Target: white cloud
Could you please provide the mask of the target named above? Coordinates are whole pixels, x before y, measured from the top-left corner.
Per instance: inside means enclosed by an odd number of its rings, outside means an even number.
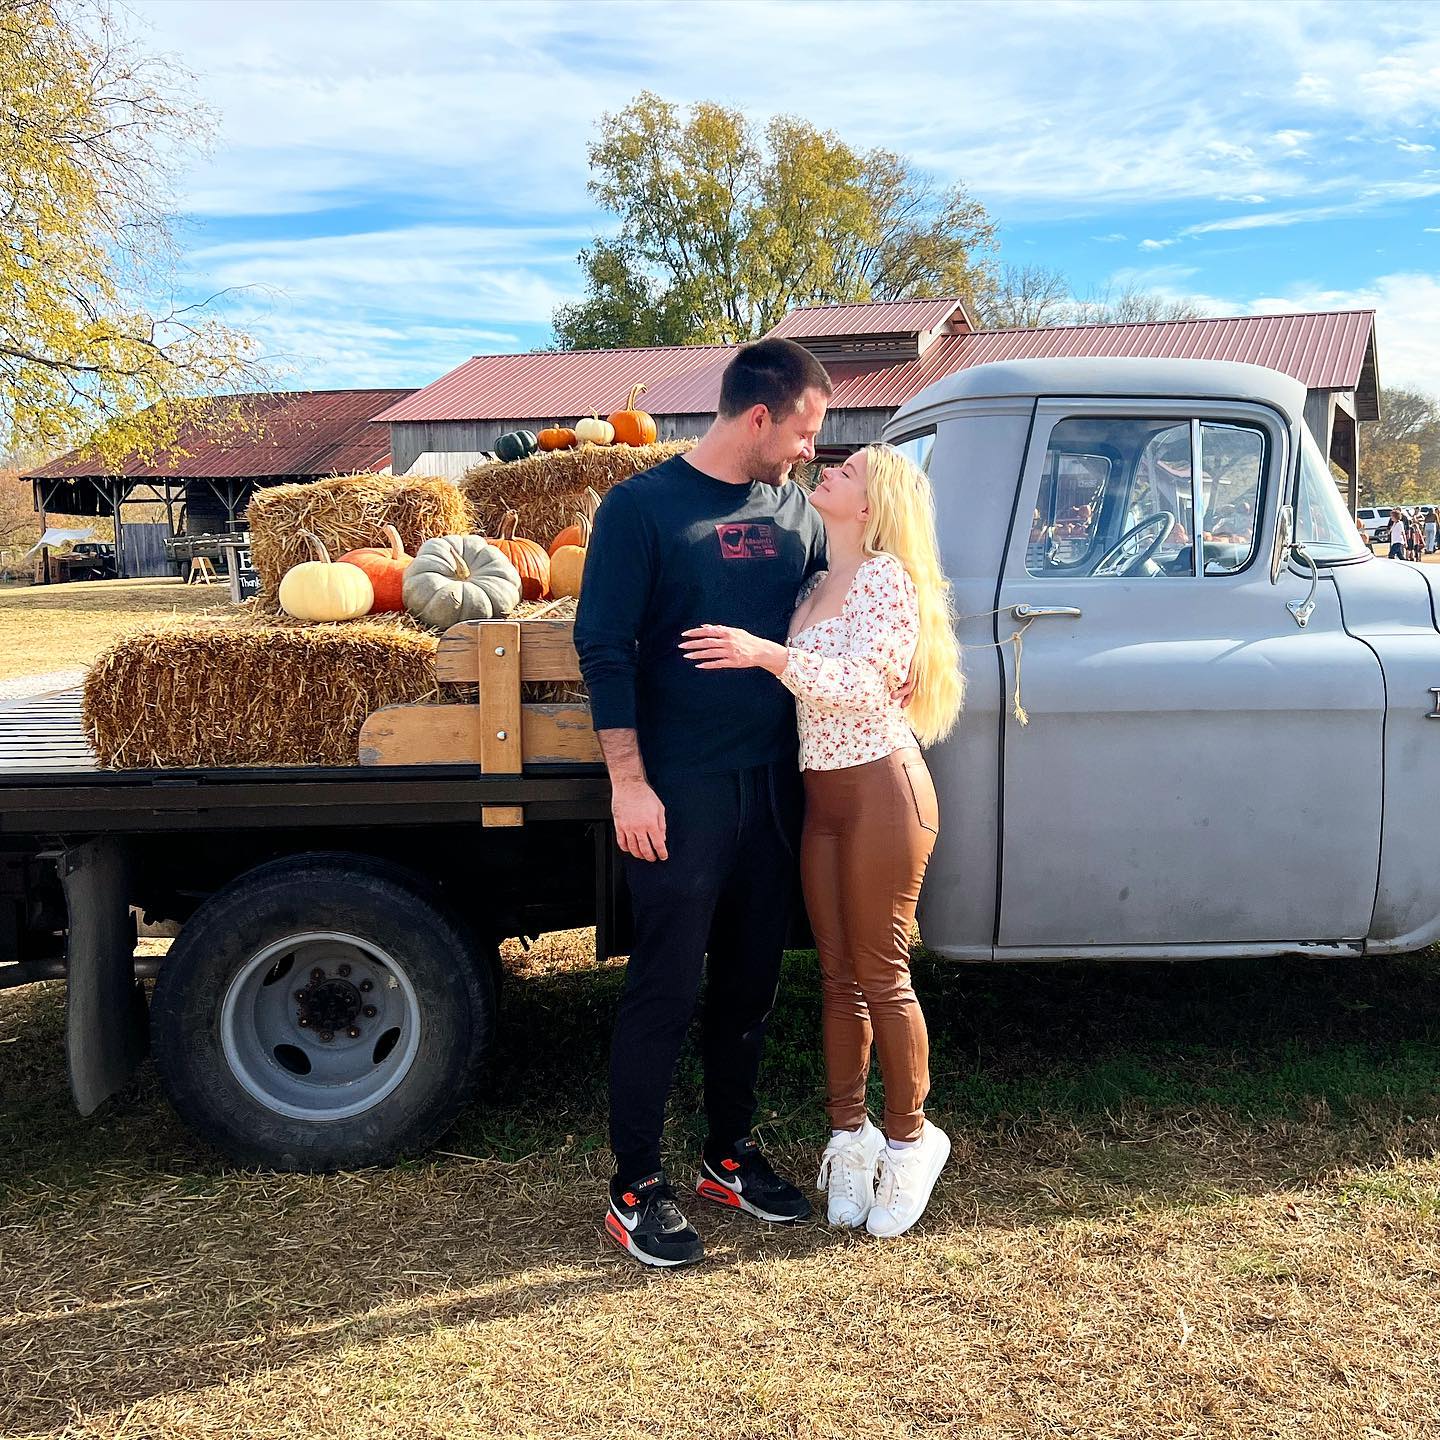
[[[1115,243],[1127,241],[1127,236],[1123,233],[1119,232],[1111,232],[1111,233],[1090,237],[1095,241],[1099,243]]]
[[[1138,248],[1143,251],[1158,251],[1178,243],[1178,236],[1164,239],[1145,239],[1140,242]]]
[[[1415,154],[1432,152],[1436,149],[1435,145],[1406,141],[1396,141],[1396,148],[1402,152]]]
[[[1217,203],[1232,203],[1252,205],[1268,203],[1265,195],[1251,193],[1249,194],[1220,194],[1215,197]]]
[[[1296,153],[1303,153],[1303,144],[1313,138],[1311,131],[1296,129],[1283,129],[1273,133],[1270,137],[1272,141],[1283,149]]]

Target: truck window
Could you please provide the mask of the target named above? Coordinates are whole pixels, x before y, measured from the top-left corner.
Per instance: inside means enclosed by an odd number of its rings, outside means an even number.
[[[1349,517],[1348,507],[1316,441],[1307,428],[1302,426],[1295,522],[1295,540],[1319,563],[1355,558],[1369,553],[1368,547]]]
[[[1076,417],[1058,421],[1051,431],[1037,499],[1033,509],[1026,563],[1029,574],[1133,578],[1188,578],[1194,576],[1194,492],[1192,478],[1192,423],[1189,419]],[[1204,574],[1221,576],[1243,568],[1252,556],[1268,447],[1264,431],[1254,426],[1205,420],[1199,425],[1202,477]]]
[[[923,472],[928,474],[935,438],[935,430],[931,429],[918,435],[912,436],[894,446]]]

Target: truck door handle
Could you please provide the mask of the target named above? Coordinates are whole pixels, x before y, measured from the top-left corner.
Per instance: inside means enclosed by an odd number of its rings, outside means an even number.
[[[1041,606],[1019,603],[1012,606],[1012,615],[1017,620],[1022,621],[1040,618],[1081,618],[1082,612],[1080,608],[1071,606]]]

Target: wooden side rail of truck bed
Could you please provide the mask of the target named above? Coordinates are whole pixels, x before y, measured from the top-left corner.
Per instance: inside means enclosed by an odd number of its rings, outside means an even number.
[[[358,746],[361,766],[474,763],[486,774],[520,774],[525,767],[550,763],[601,762],[587,704],[522,702],[522,682],[580,682],[580,670],[573,642],[573,621],[536,618],[532,620],[469,621],[452,627],[443,636],[433,664],[437,683],[478,684],[478,703],[417,704],[382,707],[364,722]],[[481,812],[484,826],[515,826],[524,823],[523,808],[516,806],[485,806]]]

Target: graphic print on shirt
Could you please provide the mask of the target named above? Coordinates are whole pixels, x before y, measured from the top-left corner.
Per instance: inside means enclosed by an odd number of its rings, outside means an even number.
[[[774,521],[723,522],[716,524],[716,531],[719,538],[721,557],[725,560],[776,559],[779,554],[778,538]]]

